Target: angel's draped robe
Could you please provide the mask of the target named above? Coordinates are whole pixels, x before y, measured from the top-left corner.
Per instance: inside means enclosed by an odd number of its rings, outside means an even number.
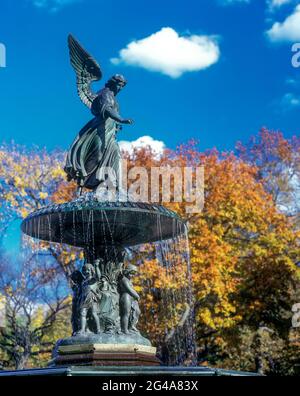
[[[121,155],[119,146],[116,140],[117,125],[115,121],[106,114],[111,110],[119,114],[119,106],[113,93],[109,88],[104,88],[99,93],[92,103],[91,111],[95,117],[84,126],[69,149],[66,162],[65,170],[70,179],[74,179],[81,186],[94,190],[103,182],[107,179],[109,173],[110,181],[117,184],[120,170]]]

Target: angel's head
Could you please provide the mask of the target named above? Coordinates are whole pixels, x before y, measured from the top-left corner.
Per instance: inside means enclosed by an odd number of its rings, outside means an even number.
[[[121,91],[122,87],[123,89],[127,83],[126,79],[122,75],[118,74],[116,74],[109,79],[105,85],[105,86],[109,88],[116,94]]]

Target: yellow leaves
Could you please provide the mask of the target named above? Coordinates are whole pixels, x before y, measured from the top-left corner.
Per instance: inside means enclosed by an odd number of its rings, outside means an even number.
[[[29,213],[27,209],[23,208],[21,208],[20,213],[22,218],[26,218],[27,217]]]
[[[22,187],[24,186],[23,181],[21,178],[22,177],[16,176],[14,178],[14,183],[16,187]]]
[[[0,146],[0,167],[1,193],[6,202],[7,211],[13,212],[23,217],[25,216],[25,209],[30,212],[48,203],[49,196],[53,194],[57,186],[64,178],[63,169],[63,156],[58,152],[49,154],[44,151],[34,149],[27,149],[23,147],[12,144]]]
[[[71,305],[73,297],[71,296],[73,295],[68,295],[66,299],[65,300],[65,304]]]
[[[79,260],[83,260],[84,258],[84,252],[82,251],[81,250],[78,256]]]
[[[60,262],[64,264],[65,265],[66,265],[70,264],[71,260],[71,258],[69,252],[65,251],[62,251],[59,257]]]
[[[137,285],[136,287],[135,285],[135,290],[139,293],[143,291],[143,287],[141,285]]]
[[[64,247],[60,252],[58,259],[62,266],[67,266],[69,265],[79,258],[80,259],[84,258],[83,257],[83,252],[78,252],[78,249],[74,248],[69,249],[65,250]]]
[[[207,326],[212,329],[215,329],[215,324],[213,319],[212,318],[211,311],[207,308],[201,308],[198,310],[197,317],[197,318],[199,321]]]
[[[21,174],[22,170],[22,166],[20,164],[16,164],[14,165],[14,169],[16,173],[17,174]]]
[[[51,174],[54,179],[55,178],[63,178],[65,177],[65,173],[63,169],[61,168],[63,167],[57,167],[55,168],[51,171]]]
[[[46,192],[41,192],[40,191],[39,196],[41,199],[46,199],[48,197],[48,193]]]
[[[42,306],[39,306],[34,314],[32,318],[32,322],[31,324],[32,328],[35,328],[41,326],[44,320],[44,316],[45,316],[44,310]]]

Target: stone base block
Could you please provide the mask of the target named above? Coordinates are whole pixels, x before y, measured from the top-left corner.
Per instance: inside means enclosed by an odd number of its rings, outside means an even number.
[[[78,344],[76,345],[64,345],[58,347],[56,354],[50,363],[50,366],[56,366],[54,367],[71,365],[96,366],[156,366],[160,365],[160,361],[156,356],[156,348],[149,346],[134,344]]]

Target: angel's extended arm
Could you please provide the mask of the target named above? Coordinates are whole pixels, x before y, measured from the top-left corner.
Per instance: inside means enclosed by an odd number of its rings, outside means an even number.
[[[111,118],[117,122],[120,123],[127,124],[131,123],[131,120],[126,119],[122,118],[120,114],[115,110],[112,108],[110,107],[105,110],[105,114],[106,116]]]

